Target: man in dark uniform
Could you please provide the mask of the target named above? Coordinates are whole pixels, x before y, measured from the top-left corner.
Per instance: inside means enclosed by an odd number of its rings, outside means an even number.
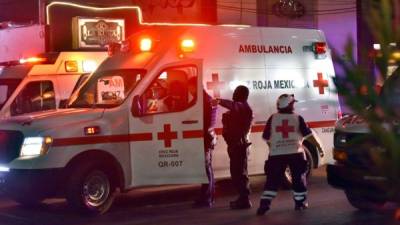
[[[239,194],[237,200],[230,202],[230,209],[247,209],[252,207],[251,203],[249,199],[250,187],[247,168],[248,148],[251,144],[248,140],[248,135],[250,131],[253,115],[252,110],[247,102],[249,94],[249,89],[245,86],[240,85],[235,90],[233,94],[232,100],[220,99],[216,99],[218,104],[228,109],[229,111],[223,114],[222,122],[223,124],[223,136],[228,146],[228,153],[230,160],[230,169],[232,181]]]
[[[204,118],[203,122],[204,140],[205,164],[206,173],[208,178],[208,183],[202,184],[199,198],[194,202],[193,207],[212,207],[215,201],[214,197],[215,193],[215,182],[212,165],[212,152],[216,143],[217,138],[214,129],[216,121],[216,115],[217,105],[213,105],[211,97],[203,90],[203,114]],[[188,88],[190,96],[189,103],[197,101],[197,81],[196,76],[188,80]]]
[[[263,135],[263,139],[266,140],[270,150],[268,159],[265,163],[265,171],[267,179],[260,202],[260,206],[257,211],[257,215],[264,215],[269,210],[272,199],[276,197],[278,188],[281,181],[284,176],[285,169],[289,166],[291,172],[293,184],[293,196],[295,203],[295,210],[305,210],[308,206],[307,199],[306,176],[307,163],[304,150],[302,146],[303,140],[307,139],[311,144],[317,148],[321,157],[323,157],[322,149],[305,122],[303,117],[294,113],[294,104],[296,101],[293,95],[283,94],[278,98],[277,103],[278,113],[273,114],[268,120]]]

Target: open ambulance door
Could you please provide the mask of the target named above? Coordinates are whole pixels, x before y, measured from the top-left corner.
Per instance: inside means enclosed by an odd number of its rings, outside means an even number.
[[[203,100],[202,73],[202,60],[187,60],[163,66],[156,74],[148,74],[147,77],[152,77],[151,83],[138,95],[134,97],[132,112],[129,117],[131,141],[130,143],[133,186],[168,184],[207,183],[205,168],[203,130]]]

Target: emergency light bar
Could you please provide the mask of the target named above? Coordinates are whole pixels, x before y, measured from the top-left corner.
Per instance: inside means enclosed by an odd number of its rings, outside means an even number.
[[[326,52],[326,47],[327,47],[325,42],[317,42],[313,43],[313,49],[314,53],[318,55],[325,54]]]
[[[82,64],[83,68],[83,72],[90,73],[95,71],[97,67],[97,65],[96,61],[90,60],[84,60]]]
[[[4,67],[21,65],[26,64],[53,64],[56,60],[58,58],[59,52],[49,52],[51,53],[46,53],[40,54],[36,56],[32,57],[23,58],[16,60],[1,62],[0,61],[0,66],[4,66]]]
[[[194,50],[195,43],[194,42],[192,39],[184,39],[183,41],[182,39],[181,46],[180,45],[182,52],[186,53],[193,52]]]
[[[306,52],[310,52],[310,51],[314,53],[316,59],[322,59],[326,58],[327,49],[327,45],[326,42],[314,42],[309,46],[303,46],[303,51]]]
[[[140,50],[146,52],[150,51],[152,47],[152,40],[149,38],[143,38],[140,42]]]
[[[19,60],[20,65],[21,64],[30,63],[39,63],[46,62],[47,60],[47,58],[35,57],[31,57],[29,58],[23,58]]]

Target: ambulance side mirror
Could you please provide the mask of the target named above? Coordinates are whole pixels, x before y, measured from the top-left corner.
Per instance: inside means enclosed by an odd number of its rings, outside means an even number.
[[[143,116],[143,112],[142,110],[143,108],[140,100],[140,96],[139,95],[135,95],[133,99],[131,108],[131,112],[134,117],[139,117]]]

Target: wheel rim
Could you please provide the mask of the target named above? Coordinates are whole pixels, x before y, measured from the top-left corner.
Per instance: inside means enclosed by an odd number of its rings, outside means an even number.
[[[102,172],[94,172],[87,176],[87,177],[84,182],[83,189],[83,195],[85,202],[88,206],[96,207],[100,206],[106,202],[109,196],[110,192],[110,183],[108,178],[107,175]]]

